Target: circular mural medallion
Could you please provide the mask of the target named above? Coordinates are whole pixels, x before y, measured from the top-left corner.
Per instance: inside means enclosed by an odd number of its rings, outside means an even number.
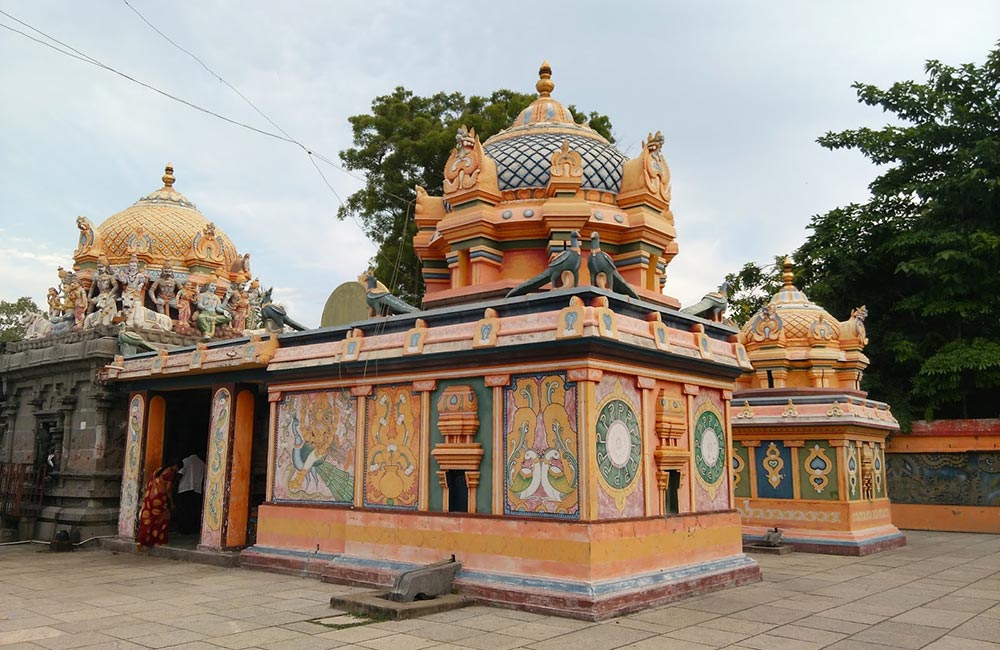
[[[612,487],[618,489],[628,487],[635,479],[638,473],[641,456],[641,437],[638,420],[633,409],[624,400],[614,399],[605,403],[598,416],[597,427],[597,457],[599,469],[605,481]]]
[[[725,467],[722,450],[725,446],[724,429],[718,416],[712,411],[705,411],[698,418],[695,429],[695,461],[700,476],[707,484],[714,484],[721,476]]]

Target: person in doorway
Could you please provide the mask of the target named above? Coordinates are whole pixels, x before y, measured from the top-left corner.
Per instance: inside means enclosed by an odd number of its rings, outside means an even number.
[[[174,463],[160,468],[156,471],[147,484],[140,514],[137,541],[137,546],[140,550],[144,548],[168,543],[168,531],[171,513],[174,508],[173,495],[173,482],[180,464]]]
[[[183,459],[177,491],[178,507],[178,531],[182,534],[190,534],[197,533],[200,527],[202,504],[203,500],[202,496],[205,477],[205,462],[196,454],[191,454]]]

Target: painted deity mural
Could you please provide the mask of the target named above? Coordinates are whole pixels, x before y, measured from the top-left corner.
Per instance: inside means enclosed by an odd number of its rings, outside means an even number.
[[[888,454],[887,475],[890,499],[896,503],[984,506],[1000,506],[1000,453],[990,452],[968,452],[964,453],[920,453]]]
[[[143,427],[145,400],[142,395],[134,395],[131,400],[129,408],[129,417],[127,426],[126,457],[124,474],[122,484],[118,529],[119,535],[130,538],[134,536],[139,496],[141,442],[140,438]]]
[[[505,493],[504,508],[506,514],[578,519],[580,512],[577,383],[567,382],[564,374],[514,376],[510,385],[504,389],[504,481]]]
[[[279,502],[297,502],[302,501],[341,504],[353,504],[355,479],[355,452],[357,444],[357,418],[356,399],[347,391],[314,391],[285,394],[277,406],[277,426],[275,439],[274,486],[274,501]]]
[[[232,396],[229,390],[220,387],[213,395],[208,456],[204,521],[208,530],[203,536],[202,542],[207,545],[221,543],[221,529],[224,516],[223,509],[226,473],[226,460],[228,456],[230,419]]]
[[[596,387],[596,396],[598,412],[596,424],[596,453],[598,472],[598,518],[603,519],[639,517],[644,516],[644,508],[642,468],[642,443],[641,400],[632,377],[607,373]]]
[[[412,386],[404,385],[376,387],[367,400],[365,450],[364,505],[370,507],[417,509],[419,478],[421,404],[419,396],[412,391]]]

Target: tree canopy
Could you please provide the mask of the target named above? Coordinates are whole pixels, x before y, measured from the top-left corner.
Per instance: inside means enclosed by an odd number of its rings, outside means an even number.
[[[20,321],[21,316],[27,312],[38,311],[38,305],[29,297],[22,297],[13,302],[0,300],[0,342],[8,342],[21,340],[25,334],[25,330]]]
[[[870,185],[869,201],[840,207],[812,218],[810,235],[795,256],[803,287],[818,304],[843,317],[854,307],[865,303],[869,311],[867,327],[871,341],[866,351],[872,361],[863,384],[876,398],[888,400],[901,418],[996,417],[1000,411],[1000,291],[1000,45],[982,63],[953,67],[932,59],[925,64],[926,82],[904,81],[885,89],[862,83],[853,84],[860,102],[891,114],[893,122],[879,129],[862,128],[828,133],[817,140],[824,148],[856,150],[880,167],[880,173]]]
[[[442,194],[444,168],[454,144],[456,130],[463,125],[474,128],[482,141],[510,125],[522,110],[535,99],[535,95],[500,89],[485,97],[440,92],[429,97],[421,97],[402,87],[397,87],[392,94],[375,97],[370,113],[349,117],[355,146],[340,152],[340,158],[347,169],[364,172],[366,179],[365,186],[350,196],[338,211],[338,218],[359,217],[367,236],[379,246],[373,264],[375,274],[394,294],[418,304],[424,291],[420,266],[412,245],[415,228],[412,211],[416,185],[424,186],[432,196]],[[610,119],[594,112],[587,113],[568,106],[578,123],[589,119],[590,126],[613,143]]]

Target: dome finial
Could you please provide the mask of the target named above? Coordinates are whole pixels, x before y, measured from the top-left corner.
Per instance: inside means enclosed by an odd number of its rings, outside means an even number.
[[[785,287],[793,287],[794,274],[793,271],[793,262],[790,256],[786,256],[783,263],[783,269],[782,278]]]
[[[554,88],[554,84],[551,80],[551,75],[552,71],[548,61],[544,61],[539,69],[539,80],[536,84],[536,89],[538,92],[540,97],[549,97]]]
[[[171,163],[167,163],[165,170],[164,176],[162,178],[165,187],[170,188],[174,184],[175,180],[173,173],[173,168]]]

